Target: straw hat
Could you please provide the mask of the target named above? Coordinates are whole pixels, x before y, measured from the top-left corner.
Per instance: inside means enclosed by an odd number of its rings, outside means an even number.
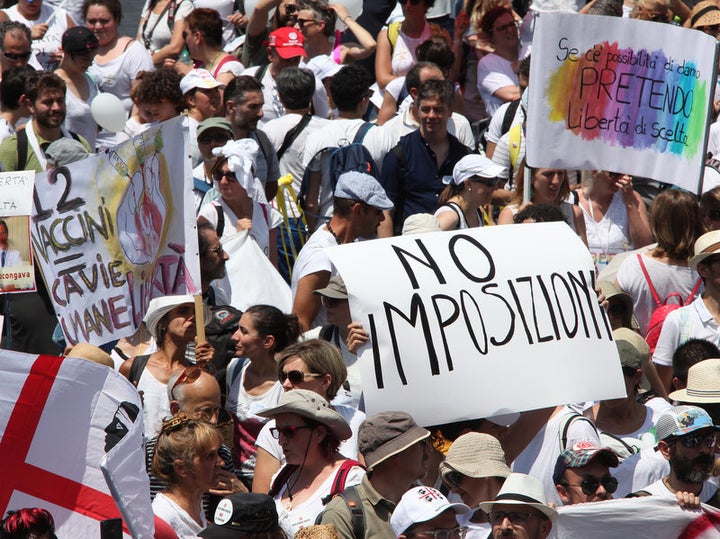
[[[492,512],[493,508],[496,504],[509,505],[528,506],[533,507],[549,518],[552,523],[557,519],[557,511],[547,505],[546,497],[543,485],[538,479],[521,473],[510,473],[494,501],[484,502],[479,504],[479,508],[486,513]]]
[[[439,468],[443,481],[447,482],[446,477],[449,473],[455,471],[472,478],[501,477],[506,478],[512,473],[506,463],[504,451],[496,438],[488,434],[473,432],[469,432],[457,438],[450,448],[446,456],[446,460],[440,463]]]
[[[716,230],[704,234],[697,239],[694,246],[694,255],[689,262],[689,266],[694,269],[697,269],[697,265],[707,258],[715,254],[720,253],[720,230]]]
[[[69,357],[82,358],[114,369],[114,363],[110,355],[98,347],[84,342],[79,342],[71,349],[67,355]]]
[[[669,397],[673,400],[685,403],[720,403],[720,358],[712,358],[701,361],[690,367],[687,380],[687,388],[671,392]]]
[[[351,437],[352,432],[347,422],[334,410],[330,406],[326,399],[314,391],[299,389],[295,389],[285,393],[281,396],[277,406],[259,411],[258,416],[271,418],[284,413],[293,413],[313,420],[323,424],[341,441]]]

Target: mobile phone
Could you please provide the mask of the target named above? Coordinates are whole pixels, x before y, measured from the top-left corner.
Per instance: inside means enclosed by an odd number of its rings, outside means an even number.
[[[100,522],[101,539],[122,539],[123,535],[122,518],[116,518],[114,519],[110,519],[104,520]]]

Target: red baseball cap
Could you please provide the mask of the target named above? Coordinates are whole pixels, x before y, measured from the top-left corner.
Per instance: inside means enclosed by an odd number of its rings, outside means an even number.
[[[300,56],[305,56],[306,52],[304,48],[304,37],[299,31],[291,27],[282,27],[269,34],[267,45],[275,48],[279,56],[284,59],[288,59]]]

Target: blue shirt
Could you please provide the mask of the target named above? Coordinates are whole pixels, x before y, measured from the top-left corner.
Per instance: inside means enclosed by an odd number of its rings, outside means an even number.
[[[464,156],[471,151],[451,134],[447,135],[450,143],[447,157],[440,167],[437,166],[437,159],[434,152],[421,136],[420,129],[401,137],[396,148],[387,153],[383,162],[381,177],[381,182],[388,196],[395,204],[394,225],[396,232],[400,230],[406,218],[417,213],[434,213],[437,209],[439,196],[445,187],[441,177],[451,175],[455,164]],[[402,156],[403,164],[398,161],[398,152]],[[403,175],[402,168],[406,169]]]

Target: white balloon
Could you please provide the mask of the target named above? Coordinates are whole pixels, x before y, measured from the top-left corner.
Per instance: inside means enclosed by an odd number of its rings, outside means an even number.
[[[101,127],[112,132],[120,132],[124,130],[127,119],[127,114],[120,99],[113,94],[107,93],[99,93],[93,100],[90,107],[92,116],[96,123]]]
[[[259,3],[258,0],[245,0],[244,5],[246,15],[249,20],[257,4]],[[272,17],[275,11],[275,8],[272,8],[269,12],[268,16],[268,20],[272,19]]]
[[[335,1],[331,1],[330,4],[340,4],[344,6],[347,10],[350,17],[356,20],[358,16],[362,15],[363,7],[363,0],[339,0]],[[336,30],[343,32],[347,27],[338,17],[336,24]]]

